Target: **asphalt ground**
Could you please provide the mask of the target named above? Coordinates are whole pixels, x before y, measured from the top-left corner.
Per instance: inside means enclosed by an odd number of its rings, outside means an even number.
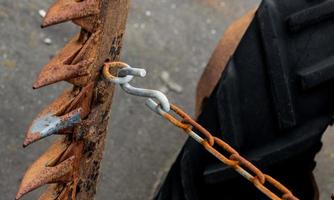
[[[146,68],[149,74],[143,79],[136,79],[134,84],[147,88],[159,89],[167,92],[170,101],[179,105],[193,115],[196,84],[210,56],[228,24],[256,5],[259,1],[255,0],[134,0],[132,2],[122,56],[123,60],[134,66]],[[39,142],[26,149],[21,148],[25,132],[31,121],[41,109],[57,97],[64,88],[71,87],[65,83],[57,84],[38,90],[32,90],[32,84],[42,66],[78,31],[75,25],[68,23],[45,29],[40,29],[41,18],[38,11],[42,9],[46,10],[52,2],[51,0],[0,0],[0,137],[0,199],[14,199],[15,194],[25,170],[50,144],[54,137]],[[127,95],[118,89],[115,96],[108,137],[96,199],[135,200],[149,199],[176,156],[185,140],[183,133],[161,119],[144,106],[144,99]],[[333,167],[334,161],[333,130],[328,130],[324,138],[324,147],[322,151],[317,157],[319,163],[315,172],[320,188],[322,200],[330,200],[330,193],[334,191],[334,174]],[[170,81],[180,87],[175,90],[168,90],[166,83],[161,77],[170,76]],[[24,199],[36,199],[43,189],[27,195]]]

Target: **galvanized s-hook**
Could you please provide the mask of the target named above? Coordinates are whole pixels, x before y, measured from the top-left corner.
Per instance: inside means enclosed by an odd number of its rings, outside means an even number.
[[[124,83],[126,84],[121,84],[122,89],[126,92],[132,95],[144,97],[155,98],[160,104],[160,105],[165,112],[169,112],[170,110],[170,106],[169,102],[167,98],[162,92],[155,90],[146,89],[133,87],[128,83]]]
[[[113,62],[111,63],[106,63],[104,66],[103,73],[106,78],[111,82],[116,83],[114,84],[119,84],[124,91],[134,96],[147,97],[149,98],[148,101],[154,101],[150,98],[156,99],[157,100],[159,105],[165,112],[169,112],[170,110],[170,104],[168,98],[161,92],[157,90],[154,90],[134,87],[128,83],[133,79],[133,76],[141,77],[145,77],[146,75],[146,70],[138,68],[133,68],[127,64],[122,62]],[[113,67],[111,66],[120,68],[119,73],[120,77],[116,77],[110,74],[110,67]]]
[[[129,75],[122,77],[117,77],[113,76],[110,72],[110,68],[123,69],[127,69],[131,68],[128,64],[121,62],[113,62],[109,63],[105,63],[103,69],[103,74],[109,81],[114,83],[117,84],[121,84],[130,82],[134,77],[133,75]]]

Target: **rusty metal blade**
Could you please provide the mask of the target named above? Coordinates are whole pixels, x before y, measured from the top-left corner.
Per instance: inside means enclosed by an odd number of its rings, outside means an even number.
[[[75,198],[71,198],[71,193],[73,192],[73,188],[69,187],[66,187],[57,198],[56,200],[76,200]]]
[[[56,116],[51,113],[48,113],[45,115],[40,116],[36,119],[33,122],[29,129],[23,144],[23,147],[25,147],[32,143],[49,136],[55,134],[60,131],[75,126],[73,125],[77,124],[81,122],[81,117],[80,117],[82,110],[83,109],[79,108],[75,110],[62,116]]]
[[[62,81],[73,78],[79,77],[87,74],[85,71],[86,67],[90,65],[92,63],[89,61],[84,60],[84,61],[79,62],[78,64],[70,65],[60,64],[52,65],[48,65],[43,68],[33,86],[34,90],[57,82]]]
[[[81,108],[83,109],[81,113],[81,119],[83,119],[88,115],[90,111],[90,107],[92,99],[94,88],[94,82],[90,83],[81,90],[80,92],[68,107],[68,110],[72,110],[77,108]]]
[[[72,20],[73,23],[79,26],[85,30],[91,33],[93,33],[95,30],[95,25],[97,24],[93,22],[96,22],[98,18],[97,17],[96,15],[92,15],[94,16],[89,16],[84,18],[80,18]]]
[[[85,33],[81,33],[76,36],[70,40],[70,41],[57,55],[53,57],[49,63],[45,65],[39,74],[37,79],[32,87],[35,89],[54,83],[60,81],[72,78],[84,74],[85,67],[86,67],[90,64],[90,60],[86,61],[77,62],[73,64],[72,61],[78,54],[88,39]]]
[[[61,182],[67,182],[71,181],[72,177],[71,173],[73,172],[73,165],[75,157],[73,156],[61,163],[53,167],[45,167],[45,165],[42,169],[40,166],[35,166],[35,162],[33,165],[27,172],[23,179],[20,187],[18,192],[15,199],[19,199],[24,195],[46,184]]]
[[[79,168],[78,167],[83,148],[83,142],[73,142],[62,155],[57,158],[57,162],[62,162],[75,155],[75,159],[73,163],[73,180],[69,183],[65,185],[63,184],[51,184],[48,188],[41,196],[38,200],[66,200],[75,199],[76,193],[76,188],[78,183],[77,174],[75,174],[79,172]]]
[[[40,180],[45,179],[46,172],[50,172],[51,171],[47,171],[53,167],[46,167],[49,162],[56,157],[60,157],[59,156],[64,154],[70,145],[66,143],[61,140],[59,140],[52,144],[51,146],[48,150],[33,163],[26,172],[26,173],[21,183],[21,185],[16,196],[16,200],[20,198],[25,194],[34,189],[38,187]],[[65,164],[67,164],[71,167],[70,163],[66,162]],[[64,167],[60,164],[57,169],[60,167]],[[69,160],[71,163],[73,159]],[[67,168],[65,171],[69,171]],[[51,175],[54,177],[54,174]],[[60,169],[63,170],[63,168]]]
[[[71,20],[96,15],[99,13],[99,1],[95,0],[85,0],[81,1],[73,0],[57,0],[49,9],[43,21],[41,27],[45,27],[53,25]]]
[[[76,63],[82,61],[80,60],[85,60],[89,59],[92,60],[92,65],[94,65],[94,61],[96,61],[96,53],[94,49],[96,49],[95,44],[96,46],[97,40],[100,36],[101,32],[99,31],[97,31],[89,36],[89,37],[80,51],[73,60],[72,63]],[[88,84],[91,75],[99,69],[99,67],[95,66],[90,66],[87,70],[88,75],[77,78],[66,80],[70,83],[76,86],[82,87]]]
[[[70,40],[65,46],[65,47],[58,52],[51,60],[48,64],[52,64],[53,65],[58,63],[65,64],[70,64],[73,62],[72,61],[78,53],[83,47],[87,41],[88,40],[88,36],[83,31],[72,38]]]
[[[87,34],[85,35],[90,35],[85,38],[85,42],[83,45],[83,46],[75,57],[72,61],[72,63],[77,63],[83,60],[91,59],[97,56],[94,56],[95,52],[94,49],[98,38],[100,34],[100,31],[98,31],[92,34]]]
[[[66,189],[63,184],[58,184],[54,183],[56,184],[50,184],[45,192],[40,196],[38,200],[54,200],[59,199],[57,198],[61,196],[61,195]]]
[[[83,143],[82,141],[80,142],[74,142],[69,146],[68,147],[66,151],[65,151],[52,161],[50,161],[45,165],[49,166],[49,164],[53,162],[52,167],[56,163],[62,162],[74,156],[76,158],[73,162],[73,171],[72,176],[73,178],[70,183],[66,184],[67,185],[61,184],[51,184],[48,188],[42,195],[39,199],[40,200],[63,200],[70,199],[71,195],[73,200],[74,199],[75,199],[76,190],[73,190],[73,188],[76,188],[78,183],[78,176],[79,168],[78,168],[80,161],[83,148]]]

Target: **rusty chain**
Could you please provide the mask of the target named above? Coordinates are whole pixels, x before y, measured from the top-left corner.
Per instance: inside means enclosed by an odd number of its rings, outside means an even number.
[[[183,130],[188,135],[204,147],[205,149],[219,160],[233,169],[250,182],[259,190],[268,197],[273,200],[298,200],[291,191],[278,181],[270,176],[264,173],[250,162],[239,154],[237,151],[224,141],[214,136],[207,130],[190,117],[190,116],[177,106],[166,102],[160,101],[161,97],[159,97],[160,93],[156,95],[149,95],[141,94],[140,92],[135,94],[125,90],[128,93],[138,96],[150,97],[146,102],[146,104],[151,110],[160,115],[177,127]],[[103,75],[111,82],[122,85],[124,90],[124,85],[131,81],[131,76],[138,76],[143,77],[146,75],[138,75],[137,71],[143,69],[131,68],[129,65],[122,62],[115,62],[113,63],[105,63],[103,70]],[[120,68],[119,73],[123,77],[115,77],[111,75],[109,70],[111,66],[115,67],[116,65]],[[270,190],[265,184],[272,186],[282,193],[281,197],[280,197]],[[214,145],[218,146],[227,152],[230,156],[226,157],[215,148]],[[178,119],[169,113],[169,109],[164,109],[166,103],[175,114],[182,119]],[[192,130],[193,128],[202,134],[203,134],[204,138]],[[159,104],[154,101],[151,98],[158,100]],[[148,91],[156,91],[154,90],[142,89]]]

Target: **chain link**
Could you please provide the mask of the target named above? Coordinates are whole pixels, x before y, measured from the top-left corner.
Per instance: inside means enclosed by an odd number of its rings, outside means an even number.
[[[190,116],[181,109],[175,105],[170,104],[170,110],[182,119],[178,119],[168,112],[165,111],[161,106],[161,105],[149,98],[146,102],[146,105],[153,111],[162,116],[167,120],[177,127],[181,129],[192,138],[199,143],[210,153],[222,162],[232,168],[242,176],[252,183],[259,190],[272,200],[300,200],[292,194],[292,192],[279,182],[270,176],[265,174],[250,162],[239,154],[237,151],[228,144],[222,140],[214,136],[207,130],[190,117]],[[108,70],[104,69],[104,76],[110,81],[114,83],[115,77],[110,78],[109,71],[109,67]],[[270,190],[266,185],[270,185],[275,188],[282,193],[280,197]],[[225,156],[216,149],[215,146],[219,147],[226,151],[230,155],[227,157]],[[192,130],[194,128],[199,132],[203,134],[204,138]],[[132,68],[127,67],[127,71]]]
[[[193,138],[198,142],[209,152],[214,156],[225,164],[232,168],[245,178],[254,184],[254,186],[271,199],[274,200],[299,200],[292,194],[293,193],[275,179],[267,175],[262,172],[250,162],[240,155],[236,150],[219,138],[215,137],[211,134],[203,127],[194,120],[187,114],[185,112],[175,105],[171,104],[171,110],[181,117],[181,120],[176,119],[174,116],[161,110],[158,112],[166,119],[174,125],[182,129],[186,133]],[[281,198],[274,193],[265,186],[265,182],[271,185],[277,189],[283,194]],[[220,147],[230,154],[229,158],[222,154],[214,147],[216,145]],[[204,135],[206,139],[203,138],[193,131],[191,127],[195,128],[197,130]],[[157,109],[161,109],[158,106]]]

